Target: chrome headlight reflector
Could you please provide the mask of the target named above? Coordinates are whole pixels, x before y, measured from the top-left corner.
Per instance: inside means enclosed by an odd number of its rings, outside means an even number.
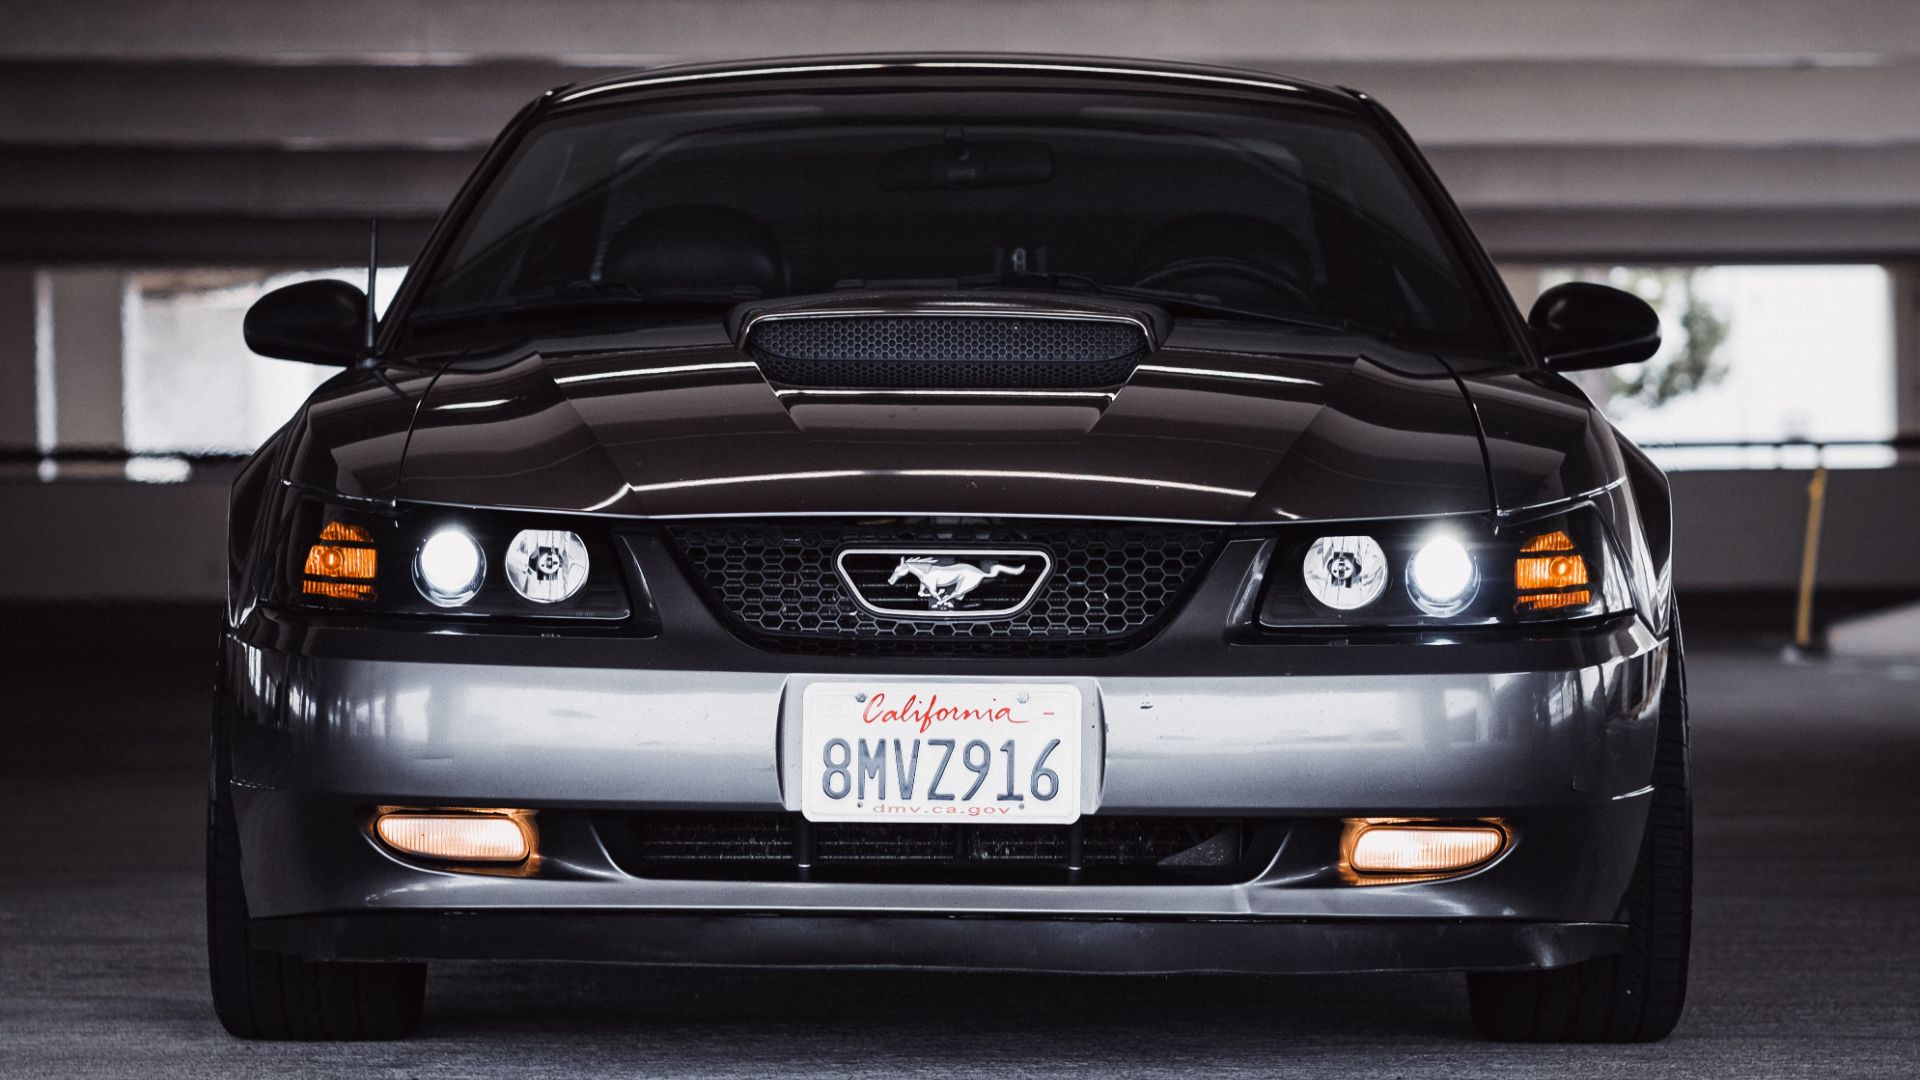
[[[1386,590],[1388,575],[1388,560],[1379,543],[1368,535],[1322,536],[1310,545],[1302,565],[1302,575],[1308,591],[1314,599],[1330,608],[1341,611],[1359,610],[1375,602]]]
[[[564,601],[578,592],[589,577],[590,558],[585,544],[579,535],[570,531],[554,529],[523,529],[516,534],[510,544],[503,563],[508,582],[517,594],[536,603],[549,604]]]

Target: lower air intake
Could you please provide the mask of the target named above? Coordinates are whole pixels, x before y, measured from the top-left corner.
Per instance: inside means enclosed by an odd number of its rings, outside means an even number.
[[[597,816],[598,834],[617,863],[636,876],[672,879],[815,881],[1132,884],[1248,881],[1273,857],[1282,830],[1278,822],[1232,819],[1092,815],[1071,826],[805,823],[798,815],[781,813],[611,812]]]

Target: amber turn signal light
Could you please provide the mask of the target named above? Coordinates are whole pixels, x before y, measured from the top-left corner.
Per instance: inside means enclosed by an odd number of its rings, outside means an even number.
[[[377,553],[372,547],[353,547],[331,544],[317,544],[310,547],[303,572],[311,576],[336,578],[371,579],[376,576]]]
[[[302,581],[302,592],[307,595],[346,600],[368,600],[375,599],[373,585],[348,582],[319,581],[311,579]]]
[[[1586,606],[1592,599],[1588,566],[1566,531],[1556,531],[1531,538],[1521,548],[1515,563],[1514,581],[1517,611],[1535,611]]]
[[[339,521],[333,521],[324,526],[319,536],[322,541],[341,541],[355,543],[369,544],[373,542],[370,532],[364,527]]]
[[[324,526],[318,538],[321,542],[310,547],[303,565],[302,593],[308,595],[344,600],[369,601],[375,599],[374,580],[377,576],[377,553],[371,533],[364,527],[334,520]]]
[[[1342,837],[1341,864],[1345,879],[1351,884],[1388,884],[1426,880],[1461,873],[1485,864],[1506,849],[1507,833],[1501,822],[1488,820],[1457,824],[1387,819],[1347,819]]]
[[[404,854],[452,862],[519,863],[534,855],[535,841],[530,812],[517,810],[481,810],[467,811],[382,809],[374,823],[375,835],[388,846]]]

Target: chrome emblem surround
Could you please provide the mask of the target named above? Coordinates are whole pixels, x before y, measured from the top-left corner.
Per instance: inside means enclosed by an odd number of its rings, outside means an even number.
[[[1040,548],[993,549],[962,547],[874,547],[856,546],[844,549],[835,557],[835,566],[843,585],[861,608],[873,614],[899,618],[983,619],[1009,616],[1028,608],[1050,576],[1054,564],[1050,553]],[[898,556],[888,583],[895,584],[910,576],[918,580],[918,597],[925,606],[914,608],[874,603],[864,594],[847,569],[846,560],[852,556]],[[990,608],[959,608],[955,606],[987,580],[1003,577],[1027,578],[1029,585],[1016,603]]]

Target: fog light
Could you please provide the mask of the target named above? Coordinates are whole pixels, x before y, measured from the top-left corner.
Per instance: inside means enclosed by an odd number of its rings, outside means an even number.
[[[1470,553],[1457,539],[1442,535],[1429,540],[1414,557],[1409,567],[1408,586],[1413,599],[1426,613],[1437,616],[1448,616],[1461,612],[1472,600],[1478,585],[1478,576]]]
[[[431,535],[422,545],[415,559],[414,572],[416,583],[423,596],[436,605],[450,608],[464,604],[478,592],[485,573],[484,556],[479,546],[469,534],[457,528],[445,528]]]
[[[455,862],[491,862],[514,863],[526,860],[533,852],[532,828],[525,811],[491,812],[384,811],[375,821],[375,833],[383,843],[405,854]]]
[[[1478,866],[1501,852],[1506,844],[1506,832],[1498,825],[1484,822],[1465,825],[1447,825],[1413,822],[1348,821],[1344,862],[1354,873],[1420,876],[1456,873]]]

